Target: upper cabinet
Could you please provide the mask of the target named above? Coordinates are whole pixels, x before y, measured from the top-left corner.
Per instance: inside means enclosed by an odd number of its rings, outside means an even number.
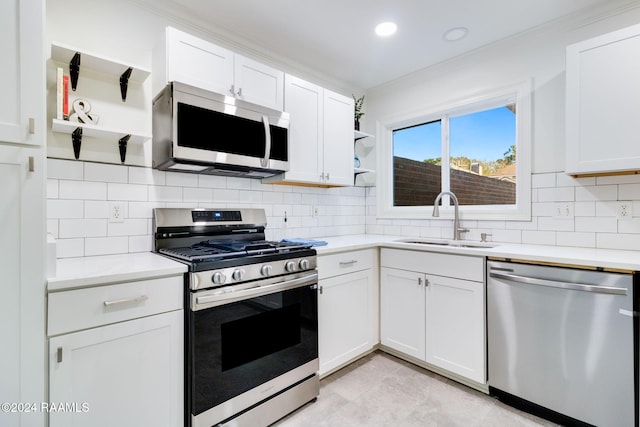
[[[168,82],[177,81],[207,90],[235,97],[239,99],[282,111],[284,94],[283,90],[284,78],[283,72],[186,33],[167,26],[163,39],[155,46],[153,54],[153,94],[158,93]]]
[[[572,175],[626,173],[636,173],[640,168],[640,86],[640,24],[584,41],[567,47],[566,70],[566,173]]]
[[[353,186],[354,154],[353,114],[354,106],[353,99],[336,93],[296,77],[286,74],[285,79],[285,109],[290,115],[289,142],[289,171],[282,175],[263,180],[263,182],[282,183],[330,187],[335,186]]]
[[[0,107],[0,141],[20,144],[41,145],[43,139],[41,135],[36,135],[36,127],[42,128],[44,117],[44,73],[41,57],[34,53],[42,52],[44,21],[41,2],[9,0],[3,3],[0,36],[3,41],[0,45],[0,55],[3,59],[1,76],[4,82],[3,97]]]

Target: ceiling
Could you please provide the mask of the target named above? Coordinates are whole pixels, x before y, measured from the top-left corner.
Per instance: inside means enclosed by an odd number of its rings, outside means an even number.
[[[618,7],[638,0],[341,0],[155,0],[169,7],[179,8],[182,14],[190,15],[199,23],[216,27],[239,41],[289,59],[308,69],[354,87],[367,89],[518,33],[582,10],[595,7]],[[374,34],[374,26],[383,21],[394,21],[398,26],[397,34],[386,38],[380,38]],[[464,39],[455,42],[443,40],[443,33],[454,27],[466,27],[470,31]]]

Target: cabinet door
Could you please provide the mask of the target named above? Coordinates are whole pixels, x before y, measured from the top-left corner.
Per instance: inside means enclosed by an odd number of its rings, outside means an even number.
[[[566,172],[572,174],[597,173],[640,170],[640,84],[640,26],[637,25],[567,47],[566,92]]]
[[[170,427],[183,425],[183,311],[180,310],[56,337],[51,339],[49,345],[50,402],[74,403],[78,406],[74,411],[49,413],[49,427],[92,426],[96,427],[129,426],[163,426]]]
[[[211,91],[227,95],[235,94],[232,87],[233,83],[233,52],[188,34],[168,27],[167,32],[167,50],[166,55],[167,81],[177,81]]]
[[[2,340],[2,349],[0,353],[0,402],[42,402],[44,397],[45,379],[44,301],[45,291],[44,239],[45,235],[44,201],[45,197],[44,157],[41,148],[27,148],[0,145],[0,180],[1,184],[0,209],[2,225],[2,237],[0,241],[0,270],[1,274],[0,297],[0,336]],[[0,411],[0,426],[44,425],[44,416],[40,413],[13,413]],[[34,171],[29,170],[30,156],[33,160]]]
[[[319,281],[320,291],[318,303],[319,331],[319,346],[320,376],[325,373],[361,355],[372,348],[374,344],[372,340],[372,323],[373,297],[372,293],[373,275],[372,270],[365,270],[357,272],[346,274]]]
[[[381,289],[380,302],[381,306],[380,321],[381,344],[422,360],[425,360],[425,305],[424,274],[420,273],[383,267],[381,271],[380,283]]]
[[[5,0],[2,4],[2,13],[0,13],[0,55],[3,59],[0,75],[4,84],[0,106],[0,141],[37,145],[42,144],[42,137],[35,133],[35,125],[42,126],[44,115],[45,77],[43,55],[44,2],[40,0],[31,1]]]
[[[485,383],[485,316],[484,283],[431,275],[427,275],[426,298],[426,362],[480,383]]]
[[[321,183],[323,153],[322,149],[323,131],[323,113],[322,109],[323,97],[323,91],[321,87],[289,75],[285,75],[285,109],[290,115],[289,142],[289,157],[290,169],[286,174],[287,180],[309,183]]]
[[[237,97],[243,100],[281,111],[284,109],[284,72],[240,55],[236,54],[234,62],[234,87]]]
[[[323,167],[326,183],[332,185],[354,185],[354,140],[353,136],[354,122],[354,103],[352,99],[324,89],[324,162]]]

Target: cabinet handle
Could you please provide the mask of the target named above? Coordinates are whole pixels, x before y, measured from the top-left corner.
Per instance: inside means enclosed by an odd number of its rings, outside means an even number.
[[[140,295],[140,296],[122,299],[116,300],[112,300],[104,301],[104,307],[108,307],[116,305],[132,303],[136,303],[145,301],[149,298],[148,297],[147,295]]]
[[[347,261],[340,261],[339,264],[341,266],[347,266],[355,264],[359,261],[357,260],[351,260]]]
[[[428,279],[425,278],[425,287],[429,286],[429,284],[430,284]]]
[[[242,97],[242,88],[239,88],[237,92],[237,95],[238,97]]]
[[[28,159],[28,168],[29,172],[34,172],[35,170],[35,160],[33,156],[29,156]]]
[[[232,84],[229,90],[230,93],[235,96],[235,88],[233,84]]]
[[[320,286],[319,289],[319,293],[322,294],[323,294],[323,286]]]
[[[28,130],[29,134],[35,134],[35,119],[33,118],[29,118],[28,121]]]
[[[63,359],[63,349],[62,347],[58,347],[57,350],[57,363],[62,363]]]
[[[326,180],[329,181],[330,179],[330,175],[328,172],[326,175]]]
[[[418,285],[422,285],[422,278],[420,277],[418,277]]]

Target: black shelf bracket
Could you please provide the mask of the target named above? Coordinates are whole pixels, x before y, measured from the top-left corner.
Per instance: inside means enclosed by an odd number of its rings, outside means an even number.
[[[130,67],[120,76],[120,85],[122,101],[125,102],[127,93],[128,83],[130,77],[133,70],[133,69],[134,68]]]
[[[72,133],[72,141],[75,159],[78,160],[79,158],[82,140],[82,134],[83,132],[81,127],[77,127]]]
[[[127,135],[123,137],[118,140],[119,149],[120,157],[122,164],[124,164],[126,157],[127,144],[131,136],[130,134]]]
[[[75,91],[77,86],[78,79],[80,70],[81,56],[79,52],[76,52],[72,58],[69,64],[69,68],[71,84],[72,90]]]

